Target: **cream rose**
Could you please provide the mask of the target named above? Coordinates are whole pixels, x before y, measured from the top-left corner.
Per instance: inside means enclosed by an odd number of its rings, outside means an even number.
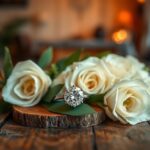
[[[133,78],[131,79],[140,79],[144,80],[148,78],[149,76],[148,72],[144,70],[145,64],[138,61],[139,60],[132,56],[123,57],[118,55],[112,54],[111,54],[101,59],[103,60],[105,65],[111,72],[116,78],[117,80],[117,82],[121,80],[129,79]]]
[[[141,62],[136,58],[132,56],[129,55],[126,57],[127,61],[128,61],[138,70],[144,69],[145,65],[145,64]]]
[[[147,80],[149,80],[149,72],[144,70],[144,68],[147,66],[145,64],[138,61],[138,59],[135,59],[137,58],[131,56],[127,56],[126,58],[132,65],[135,69],[136,70],[136,74],[132,77],[135,79],[141,79],[145,81],[146,84]]]
[[[33,62],[29,60],[18,63],[17,65],[16,65],[5,86],[3,89],[2,94],[4,101],[20,106],[27,107],[33,106],[37,104],[38,104],[42,97],[46,92],[48,88],[51,84],[51,80],[44,72],[44,71]]]
[[[112,119],[115,121],[115,120],[119,120],[121,122],[125,124],[128,123],[134,125],[141,122],[150,120],[150,93],[147,86],[143,81],[139,80],[124,80],[126,81],[122,81],[117,84],[105,95],[104,100],[106,114]]]
[[[65,84],[65,88],[68,89],[72,86],[74,85],[82,89],[85,93],[89,95],[92,94],[99,94],[104,93],[112,87],[114,83],[115,79],[115,78],[108,69],[106,69],[102,61],[99,59],[95,57],[91,57],[83,61],[75,63],[74,64],[70,66],[55,79],[53,83],[54,85],[58,84],[63,83]]]

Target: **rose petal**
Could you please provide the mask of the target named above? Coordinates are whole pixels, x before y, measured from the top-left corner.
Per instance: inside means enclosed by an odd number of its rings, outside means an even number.
[[[17,64],[14,69],[11,75],[7,81],[7,83],[3,89],[2,95],[5,101],[19,106],[28,107],[36,105],[41,99],[43,95],[44,95],[51,83],[51,79],[45,74],[43,70],[34,63],[32,61],[28,60],[29,61],[24,61]],[[19,90],[20,83],[18,82],[23,82],[22,78],[26,77],[24,76],[30,76],[34,79],[35,83],[35,92],[33,97],[31,96],[30,98],[29,96],[25,97]]]
[[[110,118],[114,118],[119,120],[123,123],[127,123],[134,124],[145,121],[150,120],[150,105],[149,100],[150,94],[148,90],[147,85],[143,82],[139,80],[125,80],[127,81],[122,81],[114,86],[105,96],[104,98],[104,102],[107,107],[105,109],[106,113]],[[125,101],[126,103],[126,106],[125,103],[124,105]],[[128,102],[126,102],[126,101],[128,100]]]

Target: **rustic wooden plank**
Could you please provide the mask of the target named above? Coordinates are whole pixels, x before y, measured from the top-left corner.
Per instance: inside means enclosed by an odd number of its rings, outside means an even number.
[[[2,126],[5,122],[9,116],[10,113],[2,113],[4,114],[0,114],[0,129]]]
[[[139,124],[135,126],[125,125],[123,125],[117,122],[107,121],[99,126],[93,128],[94,129],[94,133],[93,135],[92,128],[81,129],[56,129],[52,128],[48,129],[43,129],[37,128],[39,129],[32,128],[16,125],[17,124],[11,122],[7,122],[1,129],[0,132],[0,136],[1,150],[10,149],[19,149],[26,150],[30,149],[34,150],[34,149],[38,150],[43,149],[62,149],[60,150],[70,149],[74,150],[79,149],[85,149],[89,150],[96,149],[101,149],[126,150],[126,149],[131,150],[136,150],[140,149],[145,150],[149,149],[150,143],[150,126],[147,122]]]
[[[3,150],[7,149],[11,150],[15,149],[28,150],[38,150],[49,149],[54,150],[52,149],[59,150],[64,150],[68,149],[75,150],[84,150],[82,149],[91,150],[93,149],[93,135],[92,128],[76,129],[59,129],[53,128],[47,129],[33,128],[20,126],[13,123],[12,123],[7,122],[2,128],[0,134],[0,141],[1,145],[0,149]]]
[[[106,122],[100,126],[94,127],[94,131],[96,140],[97,149],[104,150],[106,149],[121,150],[142,150],[140,149],[145,150],[149,149],[150,145],[150,127],[148,123],[147,122],[143,123],[133,126],[127,125],[123,125],[118,122],[106,121],[108,122]]]
[[[27,108],[15,106],[13,108],[13,120],[19,124],[32,127],[48,128],[53,127],[65,128],[72,127],[88,127],[100,124],[101,123],[105,120],[105,115],[104,110],[98,107],[92,107],[95,109],[95,113],[86,115],[78,116],[76,116],[62,115],[50,112],[45,108],[39,105],[40,106],[35,106],[31,108]]]

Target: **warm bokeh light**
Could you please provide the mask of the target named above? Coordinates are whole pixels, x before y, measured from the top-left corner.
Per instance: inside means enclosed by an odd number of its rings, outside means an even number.
[[[125,25],[127,25],[127,26],[132,24],[132,19],[133,21],[131,12],[124,10],[122,11],[118,14],[118,19],[119,23],[121,23]]]
[[[122,29],[122,30],[117,31],[112,34],[112,40],[118,44],[121,44],[125,42],[128,38],[128,32],[127,31]]]
[[[144,4],[146,0],[137,0],[139,3]]]

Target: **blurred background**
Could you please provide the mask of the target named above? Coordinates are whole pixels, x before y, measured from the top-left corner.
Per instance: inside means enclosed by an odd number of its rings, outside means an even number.
[[[54,62],[61,58],[68,55],[72,52],[79,48],[84,48],[88,54],[94,55],[102,51],[110,51],[124,55],[130,54],[138,57],[149,64],[150,52],[150,0],[0,0],[0,58],[3,59],[4,46],[8,46],[10,48],[14,63],[18,62],[18,61],[30,58],[36,60],[39,56],[48,46],[52,46],[54,49]]]

